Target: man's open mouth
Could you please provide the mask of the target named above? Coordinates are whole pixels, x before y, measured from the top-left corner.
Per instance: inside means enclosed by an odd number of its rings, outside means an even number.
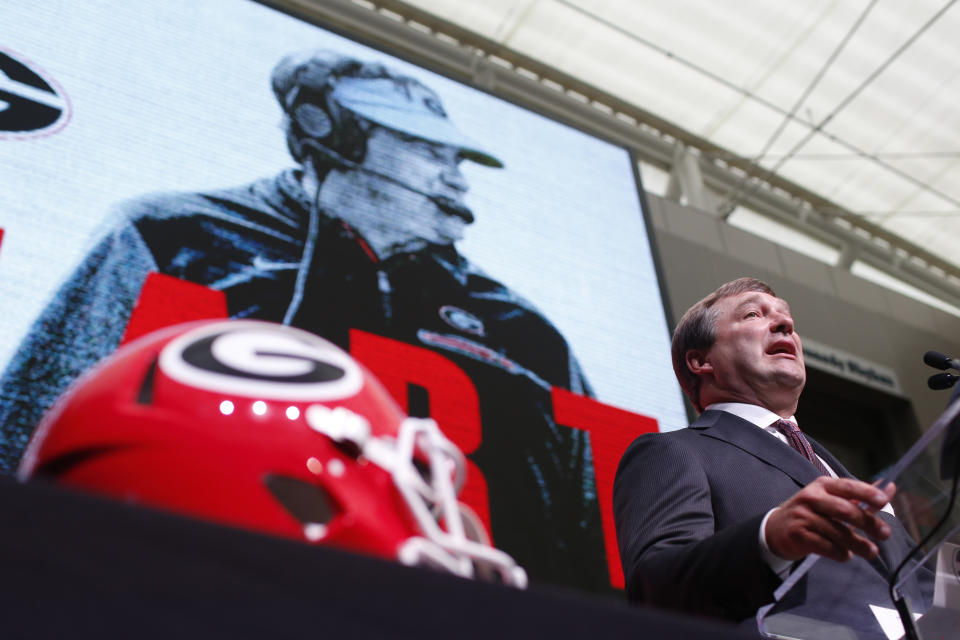
[[[474,222],[475,218],[471,210],[464,205],[459,203],[447,196],[438,195],[431,197],[431,200],[439,207],[441,211],[448,215],[457,216],[469,224]]]
[[[766,351],[767,355],[771,355],[788,354],[786,355],[796,356],[796,347],[792,342],[786,341],[778,341],[769,347]]]

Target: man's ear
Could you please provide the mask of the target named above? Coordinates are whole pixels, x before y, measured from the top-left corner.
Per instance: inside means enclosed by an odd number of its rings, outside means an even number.
[[[705,373],[709,373],[713,371],[713,365],[707,358],[707,353],[699,350],[689,350],[685,356],[685,361],[688,368],[694,375],[701,375]]]

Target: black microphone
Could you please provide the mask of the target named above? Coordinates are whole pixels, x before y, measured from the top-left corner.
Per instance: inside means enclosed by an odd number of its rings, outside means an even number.
[[[939,352],[931,350],[926,352],[923,357],[923,362],[929,366],[941,370],[952,369],[960,371],[960,363],[949,356]]]
[[[960,377],[949,373],[933,374],[928,380],[928,385],[930,389],[937,390],[947,389],[953,387],[960,378]]]

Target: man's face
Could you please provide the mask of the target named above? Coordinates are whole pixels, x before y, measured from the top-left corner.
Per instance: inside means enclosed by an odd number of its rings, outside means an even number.
[[[717,316],[715,344],[701,356],[708,369],[707,402],[738,401],[761,405],[778,413],[782,408],[792,413],[805,382],[805,370],[800,336],[794,331],[794,323],[787,303],[782,299],[760,292],[746,292],[722,299],[714,306]]]
[[[448,244],[462,239],[464,227],[473,220],[469,213],[458,215],[440,207],[430,197],[444,199],[456,207],[462,207],[468,185],[459,168],[459,149],[414,138],[377,126],[368,139],[366,154],[362,166],[374,172],[360,176],[383,218],[383,224],[393,227],[402,235],[410,235],[436,244]]]

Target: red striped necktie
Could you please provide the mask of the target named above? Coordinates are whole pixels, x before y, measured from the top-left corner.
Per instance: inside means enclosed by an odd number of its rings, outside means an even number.
[[[822,475],[831,475],[819,458],[814,452],[809,442],[797,425],[792,422],[787,420],[779,419],[771,425],[785,435],[790,446],[794,449],[815,466]]]

